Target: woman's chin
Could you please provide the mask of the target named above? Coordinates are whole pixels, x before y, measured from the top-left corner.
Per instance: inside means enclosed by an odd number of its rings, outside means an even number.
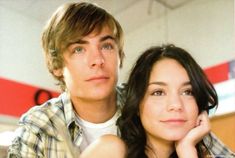
[[[184,138],[187,133],[188,132],[177,132],[179,133],[175,132],[173,132],[171,133],[166,135],[165,138],[166,140],[173,141],[178,141]]]

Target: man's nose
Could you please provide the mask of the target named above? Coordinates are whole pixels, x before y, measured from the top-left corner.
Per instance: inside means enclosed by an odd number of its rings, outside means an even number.
[[[101,51],[97,48],[93,49],[94,50],[90,53],[89,58],[89,63],[90,67],[102,67],[105,61],[104,62],[104,57]]]

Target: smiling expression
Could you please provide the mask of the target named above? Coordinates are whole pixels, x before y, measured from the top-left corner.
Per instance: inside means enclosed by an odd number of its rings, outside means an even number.
[[[171,142],[182,139],[187,133],[191,129],[195,127],[198,114],[198,107],[195,99],[192,92],[192,87],[188,75],[186,71],[176,60],[167,58],[163,58],[155,63],[152,70],[145,95],[140,105],[140,118],[144,128],[146,132],[147,139],[151,141],[157,140],[158,141],[167,141]]]

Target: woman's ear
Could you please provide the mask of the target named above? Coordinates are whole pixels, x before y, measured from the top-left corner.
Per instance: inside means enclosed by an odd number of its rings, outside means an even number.
[[[53,74],[58,77],[61,77],[63,74],[63,70],[60,68],[58,69],[53,70]]]

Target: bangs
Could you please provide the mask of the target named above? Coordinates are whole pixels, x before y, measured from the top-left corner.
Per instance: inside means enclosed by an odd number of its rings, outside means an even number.
[[[117,42],[118,35],[117,26],[116,28],[115,22],[111,19],[107,17],[105,17],[101,19],[95,19],[95,21],[92,17],[87,24],[86,22],[82,23],[77,21],[77,23],[69,24],[67,26],[64,31],[61,35],[61,43],[60,45],[62,50],[66,49],[69,45],[88,35],[94,32],[96,36],[97,35],[101,32],[104,27],[107,26],[110,30],[112,33],[112,35],[115,39]]]

